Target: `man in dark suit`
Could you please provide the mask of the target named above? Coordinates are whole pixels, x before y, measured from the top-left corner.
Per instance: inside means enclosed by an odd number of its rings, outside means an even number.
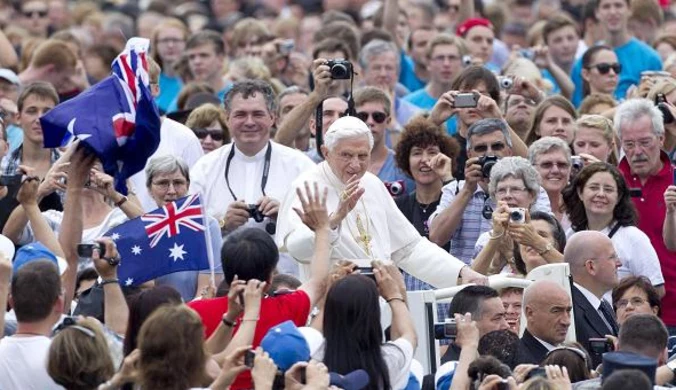
[[[559,285],[551,281],[544,280],[533,283],[525,290],[523,300],[524,312],[527,322],[526,329],[520,341],[519,354],[518,360],[519,364],[540,364],[549,351],[553,349],[565,340],[571,321],[571,313],[572,307],[570,295]]]
[[[604,294],[613,289],[618,284],[617,269],[621,264],[611,241],[605,234],[595,231],[580,231],[571,236],[564,251],[564,259],[570,266],[571,273],[574,283],[572,287],[572,294],[577,341],[592,353],[589,338],[604,338],[608,335],[618,336],[618,328],[611,305],[603,298]],[[595,366],[601,363],[601,354],[592,354],[592,360]]]

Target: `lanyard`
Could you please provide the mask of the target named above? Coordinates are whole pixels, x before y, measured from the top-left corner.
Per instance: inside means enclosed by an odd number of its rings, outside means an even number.
[[[272,147],[270,142],[268,142],[268,148],[265,155],[265,159],[263,173],[261,181],[261,188],[263,196],[267,196],[265,192],[265,188],[268,180],[270,165],[271,157],[271,153]],[[226,163],[225,172],[224,174],[227,187],[231,194],[234,201],[238,200],[231,187],[228,179],[230,164],[234,156],[235,147],[234,143],[227,158]]]

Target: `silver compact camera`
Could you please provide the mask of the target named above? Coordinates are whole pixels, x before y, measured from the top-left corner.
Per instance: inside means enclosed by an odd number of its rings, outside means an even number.
[[[502,89],[507,90],[511,89],[514,83],[514,81],[511,77],[505,76],[501,76],[497,79],[499,80],[499,84]]]
[[[509,208],[509,219],[510,223],[518,224],[522,224],[526,222],[526,209],[524,208]]]

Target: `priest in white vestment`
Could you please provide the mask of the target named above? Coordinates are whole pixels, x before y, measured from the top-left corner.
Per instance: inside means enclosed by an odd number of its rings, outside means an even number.
[[[473,271],[462,262],[420,235],[414,227],[399,210],[383,183],[378,177],[367,171],[370,160],[370,152],[373,145],[373,136],[368,126],[356,117],[343,117],[334,122],[326,133],[322,151],[325,157],[325,161],[303,173],[295,180],[282,203],[279,215],[276,241],[282,252],[287,252],[301,264],[301,279],[308,279],[309,265],[314,249],[314,234],[300,219],[293,209],[302,209],[295,190],[300,188],[304,191],[304,183],[318,183],[320,189],[328,187],[327,209],[331,211],[331,225],[332,261],[349,260],[361,267],[369,267],[372,260],[391,261],[406,272],[438,288],[455,286],[461,277],[463,283],[473,282],[485,284],[486,280],[484,276]]]

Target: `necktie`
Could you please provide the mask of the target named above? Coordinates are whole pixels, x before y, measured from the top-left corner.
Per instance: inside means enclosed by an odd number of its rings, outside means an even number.
[[[616,328],[613,310],[608,302],[602,299],[598,310],[601,318],[607,327],[611,334],[615,335],[617,331]]]

